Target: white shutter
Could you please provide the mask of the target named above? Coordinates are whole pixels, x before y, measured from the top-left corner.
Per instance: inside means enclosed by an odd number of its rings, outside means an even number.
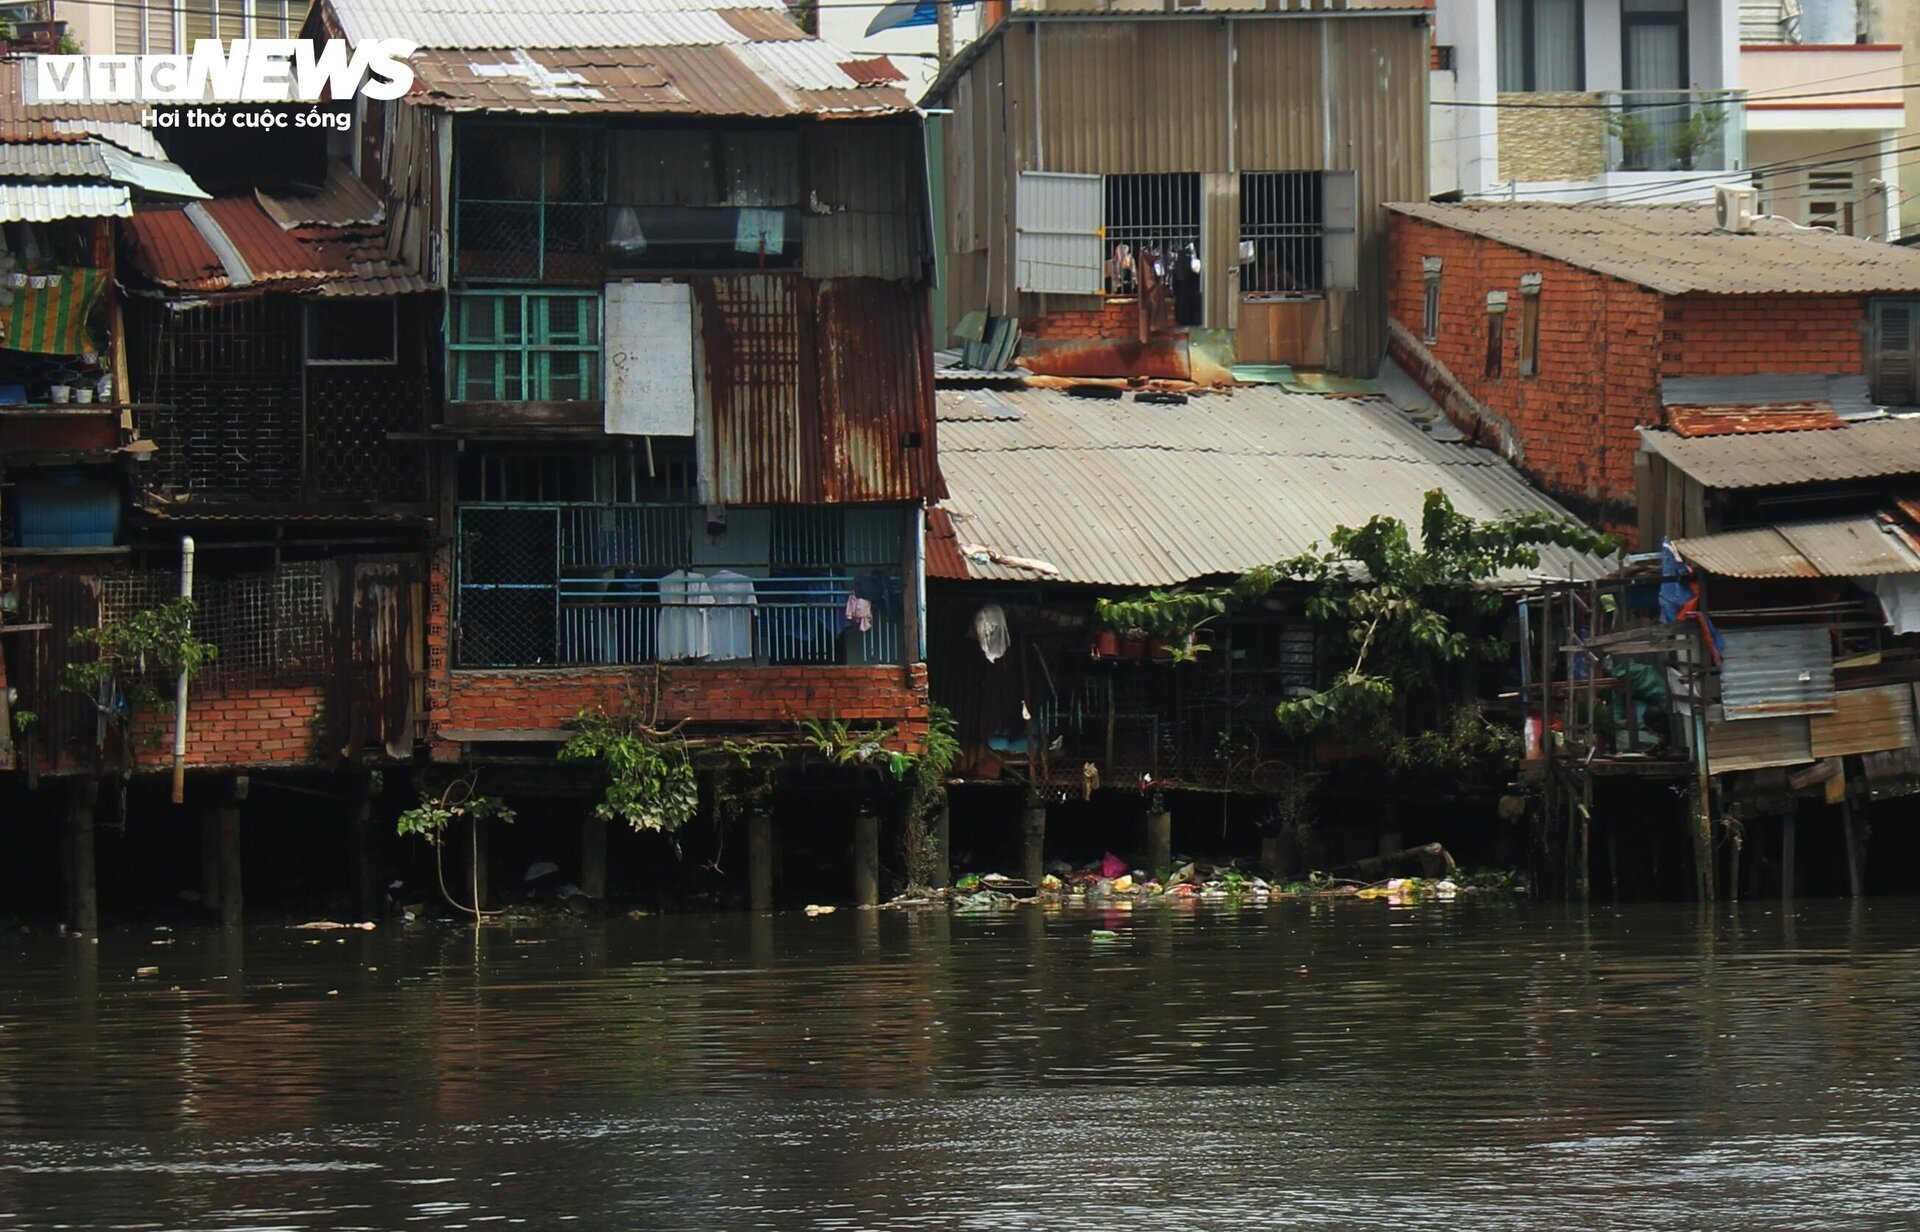
[[[1017,287],[1020,291],[1084,295],[1102,292],[1104,189],[1100,175],[1022,172],[1017,181],[1015,254]]]
[[[1356,177],[1353,171],[1327,171],[1322,173],[1322,201],[1324,268],[1323,287],[1328,290],[1355,290],[1358,285],[1358,207]]]
[[[607,433],[625,435],[693,436],[695,419],[691,289],[687,284],[626,282],[606,285],[606,397],[603,423]]]

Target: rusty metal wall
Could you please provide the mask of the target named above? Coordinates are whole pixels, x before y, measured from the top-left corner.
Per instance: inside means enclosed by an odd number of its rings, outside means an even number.
[[[701,277],[694,282],[705,392],[712,423],[701,463],[706,499],[725,504],[800,504],[913,500],[936,494],[932,445],[933,400],[928,291],[916,284],[869,278],[816,281],[791,275],[757,273]]]
[[[1911,684],[1904,683],[1841,691],[1835,696],[1835,710],[1830,714],[1815,714],[1808,718],[1812,756],[1816,758],[1908,748],[1917,743],[1913,690]]]
[[[1021,295],[1014,284],[1012,183],[1019,171],[1200,172],[1232,177],[1208,195],[1208,218],[1238,223],[1238,173],[1248,171],[1354,170],[1359,200],[1359,292],[1330,296],[1331,368],[1369,376],[1385,348],[1386,201],[1423,200],[1426,194],[1428,30],[1406,16],[1305,13],[1165,20],[1010,21],[938,101],[954,108],[946,146],[949,210],[948,316],[956,323],[969,311],[1028,316],[1098,305],[1097,298]],[[1227,278],[1214,278],[1208,293],[1208,321],[1231,327],[1236,292]],[[1231,267],[1238,237],[1220,234],[1207,245],[1212,270]]]
[[[367,745],[377,745],[393,758],[408,757],[413,741],[414,696],[413,665],[423,660],[422,625],[416,606],[422,563],[415,558],[340,558],[330,563],[328,582],[332,618],[325,706],[327,757],[331,765],[358,758]]]

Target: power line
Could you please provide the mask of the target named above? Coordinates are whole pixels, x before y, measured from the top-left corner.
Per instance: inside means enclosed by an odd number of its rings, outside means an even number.
[[[1668,103],[1641,103],[1638,108],[1649,110],[1687,106],[1703,103],[1710,105],[1726,105],[1757,101],[1773,102],[1845,96],[1899,90],[1920,89],[1920,83],[1901,83],[1836,90],[1767,95],[1757,100],[1752,98],[1700,99],[1691,97]],[[1429,106],[1506,110],[1618,110],[1622,104],[1604,102],[1564,103],[1541,103],[1490,101],[1429,100]],[[1654,92],[1679,94],[1680,90]]]
[[[1849,145],[1809,159],[1793,159],[1721,171],[1706,171],[1633,185],[1625,192],[1605,199],[1608,204],[1629,203],[1657,198],[1668,189],[1702,185],[1716,178],[1727,181],[1758,174],[1765,175],[1811,169],[1857,161],[1859,157],[1847,157],[1841,151],[1857,149],[1872,149],[1888,156],[1920,150],[1920,144],[1883,148],[1878,141]],[[1545,187],[1528,191],[1528,199],[1552,196],[1595,193],[1599,190],[1594,185],[1574,185],[1561,187]],[[1476,200],[1498,201],[1490,189],[1488,194]]]

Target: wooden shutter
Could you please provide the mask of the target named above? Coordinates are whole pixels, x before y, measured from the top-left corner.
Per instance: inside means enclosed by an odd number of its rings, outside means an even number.
[[[1103,263],[1102,240],[1105,205],[1103,181],[1099,175],[1021,172],[1017,181],[1015,255],[1017,289],[1030,292],[1093,295],[1103,291]]]
[[[1908,406],[1920,401],[1916,395],[1915,322],[1916,309],[1920,307],[1915,301],[1877,300],[1872,302],[1870,372],[1873,401],[1883,405]]]

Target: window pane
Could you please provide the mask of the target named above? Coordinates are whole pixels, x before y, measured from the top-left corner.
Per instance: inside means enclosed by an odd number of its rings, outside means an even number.
[[[1540,91],[1577,91],[1584,88],[1584,73],[1581,61],[1581,0],[1533,0],[1534,89]]]
[[[1498,89],[1504,92],[1519,92],[1527,89],[1526,63],[1526,15],[1524,11],[1526,0],[1498,0],[1497,11],[1498,71]]]
[[[460,142],[459,196],[466,200],[539,202],[540,198],[540,130],[531,126],[482,126],[463,127]]]

